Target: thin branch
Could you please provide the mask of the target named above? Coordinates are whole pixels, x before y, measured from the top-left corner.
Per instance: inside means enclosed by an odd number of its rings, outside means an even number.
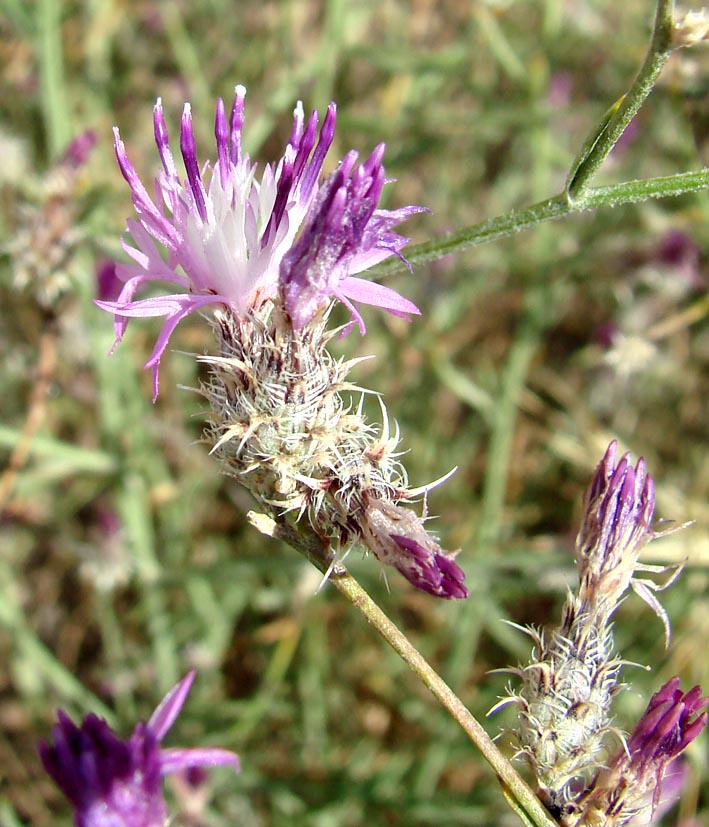
[[[660,73],[671,53],[674,0],[659,0],[656,10],[653,33],[646,57],[630,89],[611,108],[591,133],[573,164],[567,180],[566,191],[570,201],[583,201],[590,182],[652,90]]]
[[[311,530],[300,524],[297,528],[284,520],[276,522],[266,515],[251,512],[248,516],[252,524],[262,533],[282,540],[302,554],[323,574],[329,577],[330,581],[346,599],[362,613],[376,630],[407,664],[460,726],[481,753],[496,774],[507,799],[512,798],[537,827],[559,827],[531,789],[502,754],[483,728],[451,689],[401,631],[386,615],[341,563],[336,562],[330,547]]]
[[[433,261],[570,214],[605,206],[615,206],[709,189],[709,169],[695,171],[595,188],[589,188],[590,182],[652,90],[672,50],[674,0],[657,0],[653,33],[646,57],[631,87],[603,116],[590,133],[581,150],[572,163],[564,192],[521,210],[513,210],[492,219],[408,248],[406,256],[411,265]],[[372,278],[383,279],[403,268],[402,261],[392,259],[372,269]]]
[[[521,210],[514,210],[491,219],[408,248],[406,258],[412,266],[439,259],[560,218],[605,206],[613,207],[640,202],[654,198],[673,197],[709,189],[709,168],[700,170],[647,179],[635,180],[587,190],[582,201],[569,202],[565,192]],[[383,279],[406,267],[397,258],[371,269],[372,277],[377,280]]]

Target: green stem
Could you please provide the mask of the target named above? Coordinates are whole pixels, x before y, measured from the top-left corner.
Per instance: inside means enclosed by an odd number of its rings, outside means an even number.
[[[409,666],[460,726],[481,753],[496,774],[508,801],[514,800],[517,806],[536,827],[558,827],[538,798],[499,750],[483,728],[456,695],[392,621],[385,614],[341,563],[336,562],[332,552],[315,533],[302,526],[294,527],[285,520],[276,522],[265,515],[252,512],[247,517],[257,529],[266,535],[281,539],[306,557],[321,573],[325,575],[344,597],[364,615],[372,626]]]
[[[709,168],[701,170],[648,179],[630,181],[608,186],[593,188],[587,191],[582,201],[570,202],[565,192],[521,210],[514,210],[486,221],[414,246],[407,249],[406,258],[412,266],[436,260],[556,219],[576,213],[608,206],[614,207],[643,201],[653,198],[664,198],[709,189]],[[404,265],[396,258],[371,269],[373,279],[381,280],[403,269]]]
[[[576,201],[583,200],[590,182],[650,93],[663,67],[671,53],[674,0],[659,0],[657,4],[653,34],[645,60],[628,92],[619,99],[604,116],[600,123],[595,127],[572,165],[567,181],[566,190],[569,200]]]
[[[503,215],[409,248],[406,256],[411,266],[439,259],[573,213],[605,206],[615,206],[709,189],[709,169],[594,188],[589,188],[589,183],[651,91],[671,52],[674,0],[658,0],[651,43],[644,62],[630,89],[608,111],[594,128],[571,166],[564,192],[521,210],[513,210]],[[393,259],[373,269],[372,277],[380,280],[402,269],[401,261]]]

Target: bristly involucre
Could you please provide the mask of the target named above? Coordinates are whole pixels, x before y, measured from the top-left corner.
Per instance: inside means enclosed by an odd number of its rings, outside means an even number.
[[[328,490],[336,485],[342,508],[329,514],[328,524],[340,531],[348,531],[349,504],[355,492],[365,487],[388,497],[407,483],[403,467],[392,457],[391,445],[376,446],[376,435],[363,419],[346,406],[340,393],[348,388],[346,377],[350,364],[333,358],[324,347],[333,334],[326,331],[322,322],[298,332],[289,325],[283,312],[269,303],[242,320],[229,313],[215,313],[215,324],[220,356],[200,358],[211,367],[211,380],[202,387],[213,413],[208,436],[214,443],[214,452],[225,464],[225,470],[239,479],[270,510],[307,514],[314,526],[323,521],[319,514],[326,504]],[[376,463],[368,459],[369,450],[380,453]]]
[[[511,695],[519,710],[519,728],[516,734],[520,754],[527,759],[535,775],[542,798],[553,812],[561,812],[572,797],[576,782],[586,776],[597,767],[608,735],[615,731],[612,724],[611,705],[618,688],[617,684],[621,663],[615,654],[611,629],[591,626],[587,617],[579,616],[574,598],[570,595],[564,610],[562,625],[547,636],[530,631],[536,645],[530,663],[513,671],[522,679],[522,687]]]
[[[637,563],[641,547],[653,538],[654,485],[642,458],[633,467],[628,454],[617,460],[617,444],[612,441],[596,471],[584,498],[584,517],[576,542],[579,583],[577,593],[568,593],[560,626],[547,635],[528,629],[535,646],[529,664],[510,670],[522,680],[521,689],[511,690],[499,706],[511,703],[519,708],[519,726],[515,734],[520,755],[526,758],[536,778],[540,795],[553,813],[560,817],[573,811],[573,803],[598,767],[603,765],[611,736],[623,740],[614,726],[611,705],[620,687],[618,680],[623,662],[615,652],[611,618],[630,585],[639,591],[634,576],[638,570],[656,570]],[[661,606],[640,582],[640,594],[667,623]]]
[[[317,533],[340,546],[362,541],[380,562],[396,567],[414,586],[442,598],[467,597],[462,570],[425,530],[422,519],[402,504],[411,499],[405,468],[397,459],[398,434],[391,437],[386,421],[380,429],[368,423],[361,410],[344,401],[343,392],[355,391],[346,378],[353,363],[334,359],[325,347],[337,331],[327,331],[324,319],[298,330],[292,327],[283,309],[269,302],[243,320],[228,312],[216,312],[214,323],[220,357],[201,357],[210,367],[211,379],[201,387],[212,412],[207,438],[226,471],[245,485],[268,512],[279,514],[294,512],[298,519],[307,518]]]

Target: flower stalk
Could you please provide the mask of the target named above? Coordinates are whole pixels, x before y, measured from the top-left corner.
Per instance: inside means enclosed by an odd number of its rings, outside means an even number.
[[[582,202],[570,203],[565,192],[538,202],[526,208],[512,210],[499,216],[412,246],[407,249],[407,261],[414,266],[434,261],[447,256],[460,253],[473,248],[570,215],[606,207],[615,207],[643,202],[648,200],[679,196],[709,189],[709,168],[666,176],[634,180],[608,186],[588,188]],[[384,280],[401,271],[402,267],[398,261],[390,261],[373,268],[371,277]]]
[[[460,699],[401,631],[341,563],[334,559],[331,551],[313,531],[304,531],[285,520],[275,521],[265,515],[252,512],[248,515],[252,524],[264,534],[283,541],[305,556],[366,619],[411,669],[462,729],[496,774],[506,799],[510,805],[527,823],[540,827],[559,827],[557,823],[529,786],[500,751],[481,725]]]

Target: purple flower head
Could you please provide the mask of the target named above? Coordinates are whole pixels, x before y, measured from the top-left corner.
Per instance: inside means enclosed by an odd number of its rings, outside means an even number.
[[[699,685],[685,694],[679,688],[679,679],[675,677],[666,683],[651,699],[646,710],[627,742],[627,747],[623,747],[596,776],[581,802],[586,819],[583,823],[602,823],[614,827],[649,824],[677,793],[682,784],[683,774],[676,759],[699,734],[707,723],[707,711],[703,711],[709,703],[709,698],[702,698]],[[602,816],[602,820],[592,820]]]
[[[117,265],[115,261],[108,259],[101,259],[97,264],[95,272],[96,282],[96,294],[99,300],[108,301],[116,299],[122,288],[123,284],[116,274]]]
[[[569,72],[557,71],[551,75],[547,92],[547,100],[551,107],[556,110],[567,108],[571,101],[571,97],[573,89],[573,77]]]
[[[196,673],[190,672],[165,697],[147,723],[139,723],[127,740],[120,739],[102,718],[90,713],[78,727],[61,709],[58,713],[58,723],[52,730],[53,743],[40,742],[39,749],[41,760],[46,770],[71,803],[77,827],[164,827],[167,819],[167,808],[162,792],[161,776],[193,767],[227,765],[239,769],[238,757],[234,753],[218,748],[162,749],[160,743],[178,715],[188,694]]]
[[[84,165],[88,160],[97,142],[97,135],[95,130],[89,129],[76,136],[69,144],[65,150],[62,159],[62,163],[73,169],[77,169]]]
[[[655,256],[658,263],[674,273],[686,282],[689,287],[696,289],[702,289],[705,285],[705,281],[702,275],[700,250],[695,241],[685,233],[675,229],[666,233],[659,242]]]
[[[617,342],[619,331],[618,325],[614,322],[609,320],[599,325],[592,334],[592,341],[600,346],[604,350],[610,350]]]
[[[222,304],[238,316],[279,295],[279,274],[284,256],[291,250],[304,219],[309,215],[304,244],[317,243],[336,275],[323,275],[324,257],[308,265],[299,261],[306,255],[301,242],[282,279],[295,318],[313,317],[325,295],[351,301],[370,302],[400,315],[418,312],[414,306],[389,289],[370,284],[365,287],[349,275],[400,251],[406,242],[391,231],[392,226],[419,209],[411,207],[389,213],[375,209],[384,180],[380,149],[353,174],[355,155],[346,156],[335,176],[318,191],[318,181],[326,155],[334,137],[336,109],[331,102],[318,134],[318,113],[313,111],[306,123],[301,103],[295,108],[293,129],[283,156],[275,166],[266,165],[259,181],[256,177],[256,167],[242,150],[245,87],[238,86],[228,120],[222,100],[217,101],[215,125],[216,160],[203,166],[198,163],[189,103],[184,106],[179,143],[187,178],[180,178],[172,153],[160,99],[154,109],[155,140],[163,167],[155,181],[155,200],[151,197],[128,158],[123,142],[115,128],[115,152],[122,172],[131,189],[137,220],[129,219],[126,225],[135,246],[122,243],[133,264],[118,265],[117,276],[125,283],[117,300],[95,302],[113,315],[117,343],[121,340],[130,317],[165,317],[165,321],[146,368],[153,368],[154,393],[157,397],[159,363],[173,329],[186,315],[210,304]],[[135,294],[152,281],[166,282],[179,292],[136,301]],[[338,215],[347,223],[346,231],[334,226]],[[299,289],[307,312],[297,311]],[[168,260],[163,259],[158,248],[165,248]]]
[[[687,693],[683,693],[679,688],[679,678],[675,677],[669,681],[652,697],[644,714],[633,731],[628,742],[631,766],[638,775],[650,772],[661,776],[668,763],[682,752],[699,734],[707,723],[707,711],[702,711],[709,703],[709,698],[701,698],[701,686],[696,686]]]
[[[462,599],[469,595],[464,585],[465,573],[454,561],[455,554],[444,551],[426,531],[422,520],[412,511],[385,501],[372,499],[367,503],[360,525],[363,537],[368,547],[381,563],[394,566],[413,586],[437,597]]]
[[[380,144],[366,162],[355,169],[358,154],[354,151],[348,152],[337,169],[323,185],[311,207],[299,238],[281,261],[280,278],[285,298],[285,306],[296,329],[300,329],[311,321],[316,314],[328,306],[334,296],[349,308],[363,335],[365,330],[363,319],[351,301],[379,306],[404,319],[420,312],[416,306],[390,288],[351,276],[394,254],[401,257],[400,250],[409,240],[394,233],[391,228],[412,214],[422,211],[420,207],[409,207],[394,211],[376,210],[385,180],[382,160],[384,145]]]
[[[631,580],[641,548],[655,536],[652,526],[655,502],[653,480],[646,472],[644,459],[640,458],[634,468],[628,452],[616,462],[617,444],[614,440],[609,446],[584,497],[584,517],[576,542],[576,551],[582,590],[596,593],[596,602],[600,599],[608,608],[615,606]]]

